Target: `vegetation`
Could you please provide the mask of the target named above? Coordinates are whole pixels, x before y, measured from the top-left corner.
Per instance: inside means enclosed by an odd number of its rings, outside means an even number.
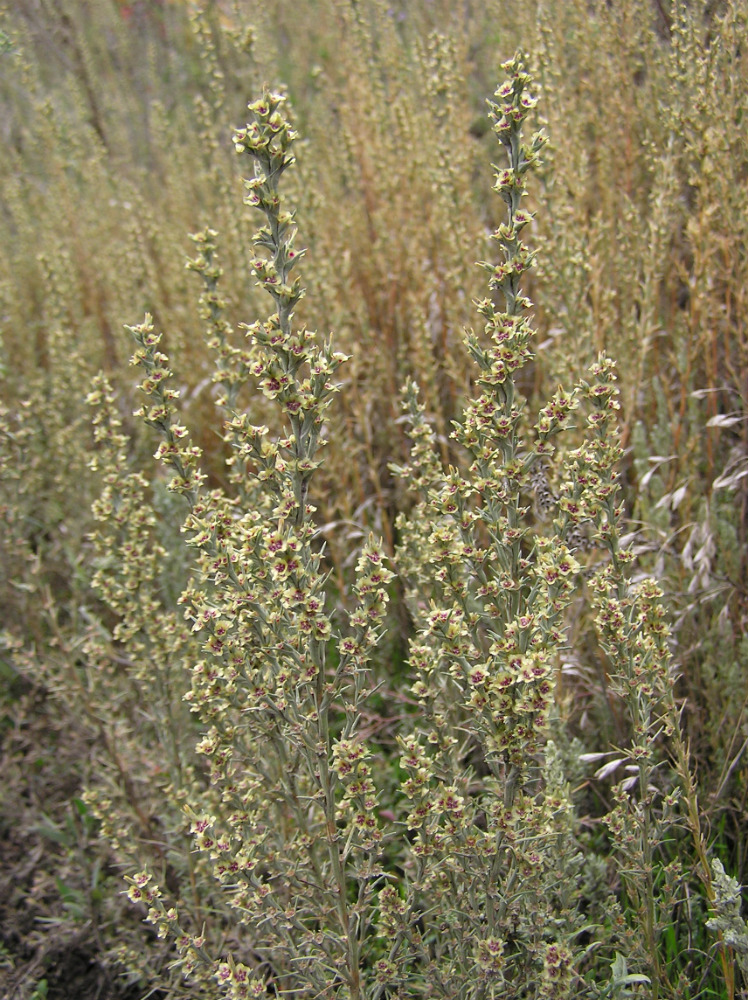
[[[260,4],[26,0],[0,12],[0,256],[0,598],[1,755],[0,984],[8,998],[54,997],[543,998],[735,998],[748,993],[748,931],[741,912],[747,814],[748,410],[747,0],[482,3],[317,0]]]

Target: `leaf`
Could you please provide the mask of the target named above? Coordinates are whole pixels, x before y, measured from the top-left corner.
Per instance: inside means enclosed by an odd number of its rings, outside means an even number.
[[[640,489],[644,489],[648,484],[651,479],[658,470],[658,466],[653,466],[642,478],[640,481]]]
[[[60,829],[44,812],[42,815],[44,822],[38,823],[30,827],[31,831],[40,835],[46,839],[64,846],[70,846],[70,839],[67,833]]]
[[[685,483],[676,489],[672,494],[671,509],[674,510],[678,507],[686,495],[688,483]]]
[[[69,886],[58,877],[55,881],[65,910],[75,919],[81,920],[85,918],[87,910],[86,905],[86,898],[83,892],[79,889]]]
[[[615,758],[600,767],[595,773],[595,777],[599,780],[603,780],[615,772],[622,763],[624,762],[625,758]]]
[[[715,489],[730,488],[728,487],[736,486],[739,480],[748,475],[748,467],[728,475],[721,475],[712,483],[712,488]]]
[[[627,962],[625,957],[621,952],[616,952],[615,958],[612,964],[611,969],[614,981],[622,981],[628,974]]]
[[[717,414],[708,420],[706,426],[709,427],[729,427],[744,421],[748,419],[748,415],[744,414]]]
[[[665,456],[659,455],[650,455],[647,460],[652,464],[652,468],[647,472],[645,473],[640,482],[640,488],[646,487],[653,475],[659,470],[659,466],[676,459],[676,455]]]
[[[626,986],[636,984],[646,984],[650,983],[650,979],[646,975],[628,973],[628,969],[626,959],[620,952],[616,952],[616,957],[612,964],[612,981],[610,985],[611,991],[617,991],[618,987]],[[628,995],[625,992],[620,995]]]

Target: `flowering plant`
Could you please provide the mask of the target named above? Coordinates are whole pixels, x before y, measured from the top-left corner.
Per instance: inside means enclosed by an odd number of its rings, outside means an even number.
[[[377,713],[389,735],[376,739],[366,725],[379,690],[390,681],[377,659],[394,579],[381,543],[371,536],[358,550],[349,610],[334,612],[310,487],[325,441],[325,414],[339,387],[334,379],[347,358],[293,319],[304,289],[293,272],[304,251],[297,249],[295,220],[278,191],[296,137],[282,95],[264,92],[233,141],[254,163],[245,201],[265,217],[254,238],[253,272],[274,303],[270,317],[246,326],[247,347],[236,347],[220,295],[216,232],[206,230],[193,237],[199,254],[187,265],[203,277],[202,314],[208,323],[233,491],[208,488],[197,448],[177,416],[173,374],[150,317],[131,330],[137,345],[132,362],[143,370],[141,418],[162,435],[156,458],[172,472],[167,489],[188,503],[182,531],[194,555],[193,572],[179,599],[192,632],[186,637],[170,624],[190,662],[191,687],[184,696],[201,729],[193,747],[205,764],[176,768],[169,792],[186,818],[192,845],[192,898],[157,883],[152,865],[128,877],[130,900],[148,905],[148,921],[177,948],[175,966],[187,980],[236,998],[287,993],[302,997],[604,997],[645,982],[667,983],[658,955],[662,927],[651,916],[661,901],[654,881],[655,832],[679,802],[674,788],[658,812],[651,789],[662,734],[673,739],[692,832],[701,846],[698,807],[677,719],[664,620],[654,585],[625,578],[632,553],[621,543],[614,364],[603,355],[570,391],[560,387],[532,424],[519,388],[521,371],[533,358],[528,299],[520,282],[535,258],[521,237],[534,215],[523,207],[527,180],[547,139],[538,131],[525,143],[522,128],[536,104],[522,57],[516,55],[489,108],[494,130],[509,160],[494,182],[508,214],[492,236],[502,256],[498,264],[483,262],[491,294],[476,304],[485,330],[465,333],[465,347],[477,367],[476,391],[452,429],[462,464],[445,470],[415,382],[404,385],[403,404],[412,445],[409,464],[393,468],[417,499],[410,515],[400,514],[395,562],[414,629],[409,645],[409,692],[396,694],[404,709]],[[556,690],[568,634],[567,609],[587,577],[615,692],[630,709],[634,736],[626,753],[640,779],[640,800],[630,798],[630,779],[618,786],[607,824],[615,848],[630,862],[625,881],[634,903],[626,916],[612,893],[598,888],[603,863],[580,835],[566,773],[576,762],[557,716]],[[140,605],[155,574],[153,560],[139,560],[140,574],[119,588],[99,579],[110,605],[126,617],[117,635],[142,654],[150,627],[127,595],[137,591]],[[630,972],[615,958],[609,983],[585,972],[594,949],[624,940],[635,924],[646,932],[636,957],[648,972]],[[144,483],[111,475],[96,514],[103,520],[124,508],[134,517],[131,491]],[[92,396],[111,465],[125,461],[104,383]],[[280,431],[253,423],[238,399],[251,382],[280,413]],[[585,430],[563,448],[576,412],[586,417]]]

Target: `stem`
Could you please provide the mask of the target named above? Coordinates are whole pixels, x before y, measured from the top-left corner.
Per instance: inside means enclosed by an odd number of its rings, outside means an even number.
[[[318,668],[316,687],[316,704],[318,716],[319,754],[319,775],[320,787],[324,797],[327,847],[337,892],[336,905],[339,920],[346,945],[346,956],[348,971],[348,981],[351,992],[351,1000],[360,1000],[359,945],[358,939],[352,928],[347,899],[347,881],[338,846],[340,838],[337,831],[335,789],[337,782],[330,770],[329,763],[331,752],[331,745],[329,729],[329,699],[325,693],[324,654]]]

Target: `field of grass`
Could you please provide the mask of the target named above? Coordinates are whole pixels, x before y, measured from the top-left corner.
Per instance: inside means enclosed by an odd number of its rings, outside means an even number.
[[[0,995],[9,1000],[291,996],[300,1000],[720,998],[748,997],[748,928],[740,912],[748,851],[748,0],[272,0],[19,0],[0,9]]]

